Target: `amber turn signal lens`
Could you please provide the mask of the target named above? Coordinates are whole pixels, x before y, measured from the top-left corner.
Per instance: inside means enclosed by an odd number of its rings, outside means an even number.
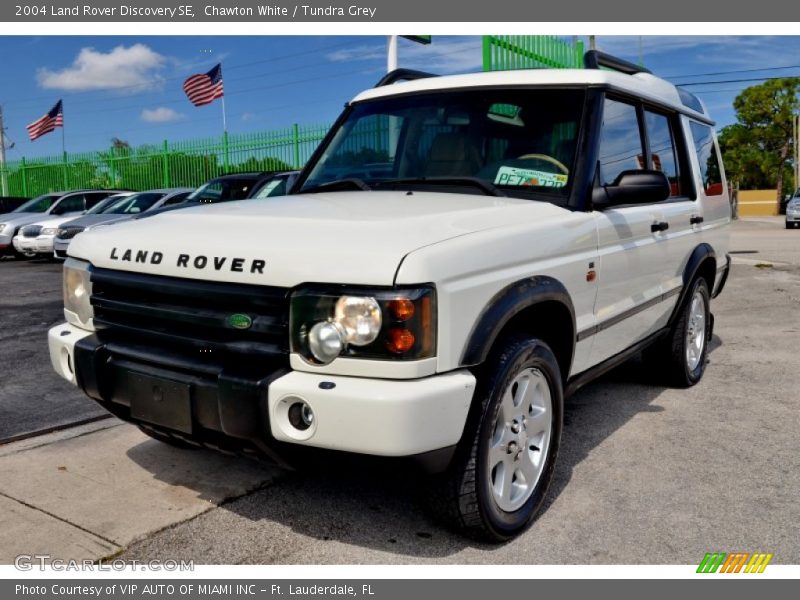
[[[406,321],[412,318],[415,313],[415,305],[409,298],[398,298],[388,302],[388,307],[390,315],[397,321]]]
[[[414,345],[416,340],[414,334],[409,330],[401,328],[392,328],[387,331],[386,338],[386,346],[389,351],[399,355],[410,350]]]

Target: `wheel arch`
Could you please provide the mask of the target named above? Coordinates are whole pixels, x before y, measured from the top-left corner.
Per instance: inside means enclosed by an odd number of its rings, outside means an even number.
[[[691,284],[699,277],[703,277],[707,282],[710,295],[715,285],[717,258],[714,250],[708,243],[701,243],[692,252],[683,273],[682,279],[683,285],[677,302],[670,317],[669,324],[672,325],[678,317],[681,309],[688,295],[691,291]]]
[[[567,380],[575,351],[576,331],[574,308],[568,292],[561,282],[549,276],[534,276],[513,283],[500,290],[484,307],[469,336],[459,364],[469,367],[480,365],[486,360],[493,347],[508,333],[515,332],[529,333],[541,338],[550,346],[558,361],[563,381]]]

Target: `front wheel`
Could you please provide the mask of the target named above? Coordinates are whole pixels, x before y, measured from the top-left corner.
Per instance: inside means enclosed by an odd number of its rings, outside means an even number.
[[[530,525],[540,510],[553,475],[563,422],[563,391],[558,363],[552,351],[541,339],[514,337],[506,342],[484,365],[479,376],[474,403],[463,437],[450,468],[432,482],[432,509],[449,524],[467,535],[484,541],[501,542],[512,538]]]

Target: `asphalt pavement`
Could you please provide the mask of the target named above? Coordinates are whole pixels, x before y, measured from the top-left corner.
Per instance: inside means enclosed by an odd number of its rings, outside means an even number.
[[[60,426],[103,415],[105,411],[58,377],[50,366],[47,342],[47,329],[63,320],[62,279],[62,263],[43,260],[19,261],[0,258],[0,441],[16,436]]]

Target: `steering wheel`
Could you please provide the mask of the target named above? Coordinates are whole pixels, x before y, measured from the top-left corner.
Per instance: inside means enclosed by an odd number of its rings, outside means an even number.
[[[569,175],[569,171],[568,167],[561,162],[555,158],[551,156],[543,154],[531,153],[533,154],[525,154],[517,157],[518,160],[527,159],[535,159],[544,161],[552,164],[562,171],[564,175]]]

